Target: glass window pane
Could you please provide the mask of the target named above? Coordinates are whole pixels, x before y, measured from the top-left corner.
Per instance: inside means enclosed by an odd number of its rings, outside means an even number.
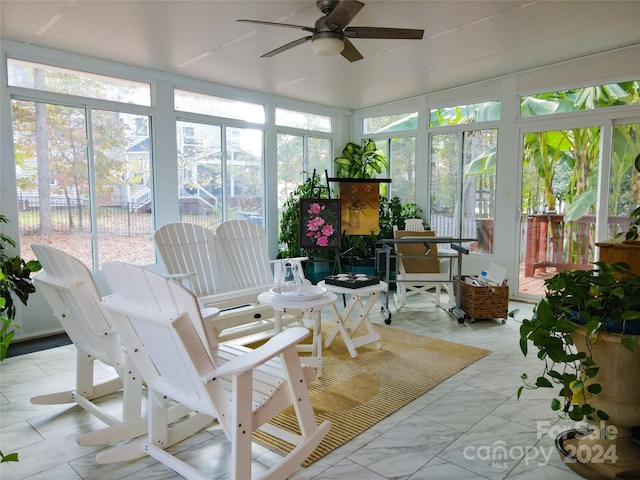
[[[152,237],[154,230],[152,206],[153,195],[151,181],[151,156],[149,130],[149,118],[145,116],[115,112],[93,110],[92,117],[93,146],[97,206],[96,217],[99,259],[97,270],[106,262],[116,260],[137,264],[146,264],[153,263],[155,259]]]
[[[231,219],[236,218],[250,220],[263,226],[263,187],[264,183],[263,158],[263,132],[259,130],[227,127],[225,131],[226,142],[225,149],[226,154],[225,161],[225,191],[226,195],[225,208],[225,219]]]
[[[391,139],[391,153],[387,158],[390,166],[392,182],[390,188],[393,196],[398,196],[403,203],[415,203],[415,169],[416,137],[401,137]]]
[[[495,212],[496,190],[496,167],[497,129],[472,131],[464,133],[463,195],[462,222],[462,237],[477,238],[477,244],[471,244],[474,250],[484,253],[493,253],[493,232]]]
[[[430,111],[430,128],[448,125],[455,125],[500,120],[501,112],[501,101],[490,101],[481,103],[434,109]]]
[[[634,161],[640,153],[640,123],[614,126],[612,146],[612,156],[610,174],[609,201],[608,210],[609,214],[608,221],[608,237],[612,238],[621,233],[625,233],[629,225],[629,214],[640,205],[640,172],[635,168]]]
[[[178,166],[178,183],[180,218],[182,222],[194,223],[213,230],[222,220],[222,205],[223,199],[222,184],[222,130],[220,126],[178,121],[176,125]]]
[[[304,137],[295,135],[278,134],[277,141],[278,195],[278,209],[280,211],[286,200],[296,187],[304,181],[303,173],[304,167]]]
[[[27,101],[13,100],[12,109],[21,244],[23,256],[28,259],[35,258],[29,247],[33,243],[45,242],[78,258],[89,267],[93,266],[92,255],[90,209],[88,194],[89,176],[86,142],[86,118],[84,109]]]
[[[597,85],[590,87],[572,89],[554,92],[549,92],[522,97],[520,101],[521,116],[525,117],[564,113],[623,105],[636,104],[640,103],[640,97],[638,93],[640,89],[640,81],[623,82],[614,84]]]
[[[9,58],[7,61],[9,85],[66,94],[147,106],[151,106],[151,88],[149,83],[138,82],[130,80],[91,73]]]
[[[524,135],[522,187],[521,195],[522,213],[521,217],[520,264],[519,292],[540,294],[544,279],[551,276],[560,269],[587,269],[594,260],[595,244],[595,210],[597,198],[598,168],[600,153],[600,129],[596,127],[565,130],[531,132]]]
[[[489,253],[493,252],[493,225],[495,210],[495,151],[497,144],[497,130],[493,129],[437,135],[431,136],[431,207],[429,223],[437,235],[479,239],[467,245],[469,249],[478,252]]]
[[[176,89],[174,93],[175,110],[181,111],[234,119],[261,124],[265,123],[265,112],[264,105],[245,102],[209,95]]]
[[[332,117],[321,115],[289,110],[280,108],[276,108],[275,116],[276,120],[276,125],[315,131],[328,132],[332,132]]]
[[[406,130],[413,130],[417,129],[418,116],[418,112],[412,112],[399,114],[365,118],[363,120],[363,133],[368,134]]]
[[[311,175],[315,169],[317,175],[321,176],[324,180],[324,174],[326,170],[331,176],[330,170],[333,159],[332,152],[332,140],[327,139],[308,137],[308,151],[307,155],[308,161],[308,165],[307,169],[308,175]]]
[[[458,215],[459,211],[458,207],[460,195],[460,179],[461,137],[460,133],[431,135],[431,174],[430,203],[431,207],[429,223],[438,236],[449,236],[456,237],[460,236]]]

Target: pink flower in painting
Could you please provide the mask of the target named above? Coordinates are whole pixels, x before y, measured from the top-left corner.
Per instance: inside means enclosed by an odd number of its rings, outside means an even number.
[[[339,228],[334,224],[337,216],[339,224],[339,212],[320,202],[313,202],[307,206],[305,212],[308,216],[305,220],[304,226],[305,228],[304,235],[310,242],[310,246],[314,246],[318,248],[322,248],[331,247],[332,243],[336,241]]]
[[[330,236],[334,233],[334,229],[333,225],[327,224],[323,226],[322,227],[322,234],[325,236]]]
[[[308,213],[311,215],[317,215],[326,207],[322,206],[321,206],[317,203],[313,203],[312,205],[311,203]]]
[[[307,223],[307,229],[310,231],[316,232],[317,231],[323,226],[325,222],[323,218],[319,217],[314,217],[316,218],[310,219]]]

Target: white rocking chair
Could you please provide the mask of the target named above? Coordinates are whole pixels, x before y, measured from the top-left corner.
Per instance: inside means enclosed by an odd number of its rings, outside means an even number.
[[[292,451],[259,478],[286,479],[308,456],[329,431],[330,423],[317,424],[308,392],[308,384],[315,376],[313,370],[300,364],[296,344],[309,334],[308,329],[297,327],[291,328],[275,336],[255,351],[231,344],[218,344],[210,323],[203,320],[197,300],[189,290],[157,273],[132,265],[116,262],[104,264],[104,275],[114,294],[104,299],[104,306],[149,389],[149,407],[150,427],[148,437],[139,445],[140,453],[145,452],[186,478],[203,479],[208,477],[163,449],[170,435],[166,413],[167,404],[173,400],[198,412],[217,418],[226,436],[231,442],[231,478],[237,480],[251,479],[251,459],[252,432],[266,426],[271,435],[279,435],[288,443],[298,443]],[[292,405],[297,415],[301,435],[266,424],[273,416]]]
[[[43,267],[43,272],[34,277],[34,283],[43,294],[77,350],[77,368],[75,389],[32,397],[32,404],[58,404],[75,403],[106,423],[108,427],[81,435],[78,439],[80,445],[95,445],[110,444],[135,438],[145,434],[147,430],[147,418],[141,418],[143,389],[141,376],[131,363],[101,306],[101,298],[90,271],[77,259],[55,248],[40,244],[32,244],[32,249]],[[95,400],[122,390],[122,413],[120,419],[109,413],[94,402]],[[97,360],[114,369],[118,376],[101,384],[94,384],[94,367]],[[179,418],[189,411],[176,406],[171,412],[171,419]]]
[[[42,292],[60,322],[77,349],[77,364],[76,387],[72,390],[38,396],[30,398],[33,404],[57,404],[76,403],[110,426],[126,424],[127,426],[122,438],[111,438],[106,429],[94,436],[97,444],[110,443],[144,434],[146,430],[146,419],[141,423],[142,380],[129,363],[115,332],[101,310],[101,299],[90,272],[80,261],[61,251],[45,245],[33,244],[32,249],[43,267],[43,272],[33,278],[38,290]],[[91,401],[123,389],[123,399],[122,418],[118,419],[97,406]],[[94,385],[94,366],[96,359],[114,368],[119,377],[98,385]]]
[[[143,391],[142,378],[131,362],[102,307],[102,299],[89,269],[79,260],[48,245],[32,244],[31,248],[43,267],[43,272],[34,277],[34,283],[42,293],[78,351],[75,389],[31,397],[31,403],[38,405],[52,405],[75,403],[105,423],[108,427],[80,435],[77,442],[81,445],[106,445],[132,439],[147,434],[148,419],[141,416]],[[95,400],[122,390],[122,413],[119,418],[98,405]],[[94,384],[94,371],[96,359],[114,369],[118,376],[101,384]],[[176,404],[170,410],[169,415],[173,421],[191,411]],[[180,441],[194,432],[186,432],[181,438],[175,437],[175,442]]]

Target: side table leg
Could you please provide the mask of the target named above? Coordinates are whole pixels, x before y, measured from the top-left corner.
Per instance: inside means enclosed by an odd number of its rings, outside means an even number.
[[[322,348],[321,315],[321,309],[319,308],[314,310],[312,314],[314,322],[313,333],[313,341],[312,339],[313,346],[312,357],[315,357],[317,360],[317,376],[319,379],[322,375],[322,365],[323,361],[322,356]]]

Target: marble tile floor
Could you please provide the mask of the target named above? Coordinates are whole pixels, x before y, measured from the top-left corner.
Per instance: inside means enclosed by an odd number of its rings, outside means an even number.
[[[361,479],[434,480],[499,480],[580,479],[562,462],[552,443],[559,428],[570,426],[548,409],[551,392],[525,391],[519,402],[516,398],[522,372],[537,373],[541,365],[535,357],[523,357],[518,346],[518,321],[530,314],[533,305],[510,302],[510,309],[519,308],[520,314],[503,324],[494,319],[461,324],[446,311],[424,301],[417,295],[398,313],[392,307],[392,327],[463,344],[489,349],[492,353],[442,383],[343,446],[306,468],[299,469],[291,478],[297,480]],[[31,396],[63,389],[73,385],[75,373],[75,351],[72,345],[6,359],[0,366],[0,449],[5,453],[17,451],[21,457],[18,463],[0,464],[1,480],[40,479],[72,480],[87,479],[114,480],[173,479],[182,477],[149,457],[137,461],[108,465],[96,465],[95,455],[102,447],[79,446],[76,441],[78,434],[102,428],[102,423],[76,406],[66,405],[51,406],[33,405],[28,401]],[[228,479],[228,456],[230,445],[216,424],[174,447],[170,451],[206,473],[210,479]],[[278,455],[254,444],[254,474],[278,459]],[[101,405],[117,414],[118,399],[116,395],[104,400]],[[371,318],[374,323],[385,324],[381,314],[375,306]],[[111,375],[105,366],[98,374],[107,378]]]

